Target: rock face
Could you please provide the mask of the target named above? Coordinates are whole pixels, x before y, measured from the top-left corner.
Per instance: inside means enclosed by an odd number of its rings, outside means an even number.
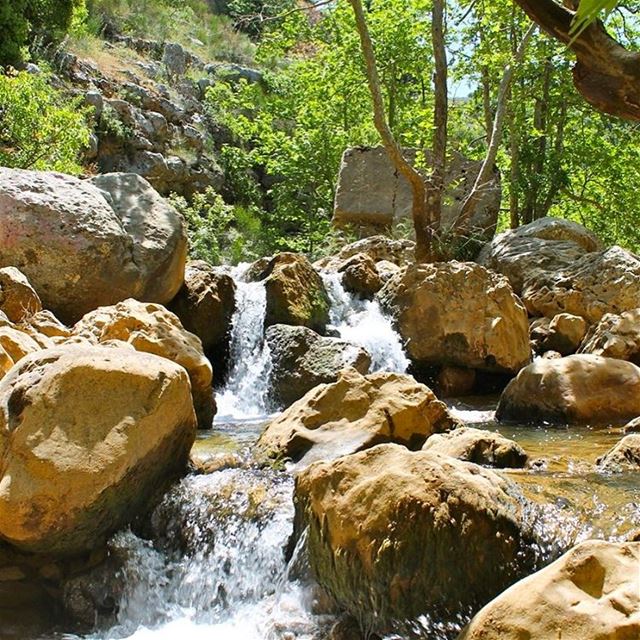
[[[502,394],[496,412],[496,418],[500,420],[529,422],[540,420],[564,423],[575,423],[595,421],[622,422],[640,414],[640,368],[626,361],[589,355],[574,355],[563,358],[553,359],[539,359],[521,371],[515,379],[511,381]]]
[[[277,403],[287,406],[299,399],[319,384],[336,382],[340,371],[347,367],[352,367],[362,374],[367,374],[371,363],[371,356],[362,348],[339,339],[322,337],[309,328],[284,325],[273,325],[266,331],[266,340],[270,349],[272,366],[270,379],[272,392]]]
[[[501,233],[483,248],[478,259],[479,263],[506,276],[517,294],[521,293],[525,281],[541,272],[548,271],[552,273],[571,265],[587,253],[597,251],[601,248],[599,240],[586,228],[574,222],[558,218],[547,217],[508,231]]]
[[[423,446],[422,450],[449,456],[462,460],[485,466],[500,468],[523,468],[527,462],[528,456],[522,447],[515,442],[497,433],[468,427],[456,429],[444,434],[435,434],[429,437]]]
[[[580,352],[630,361],[636,364],[640,364],[640,309],[634,309],[618,315],[614,314],[605,314],[598,324],[592,327],[580,348]]]
[[[390,278],[378,295],[381,303],[393,316],[398,330],[406,344],[407,355],[417,367],[450,365],[504,373],[515,373],[528,363],[531,357],[526,312],[505,278],[473,263],[453,262],[446,263],[411,265]]]
[[[640,471],[640,433],[634,433],[630,432],[616,445],[602,457],[597,460],[600,469],[609,472],[615,472],[627,469]]]
[[[370,148],[359,147],[347,149],[343,155],[337,185],[333,219],[333,225],[340,226],[388,227],[401,220],[411,220],[412,193],[408,181],[396,171],[382,146]],[[481,163],[469,160],[455,152],[449,160],[445,181],[446,203],[442,212],[442,223],[445,228],[450,228],[457,219],[465,199],[470,192],[480,169]],[[492,181],[470,221],[470,226],[487,239],[492,237],[495,230],[500,203],[501,193],[499,173],[495,172]],[[406,150],[405,154],[411,163],[416,161],[417,150]]]
[[[619,313],[640,307],[640,259],[634,255],[616,246],[605,251],[588,254],[557,271],[544,271],[528,279],[522,291],[522,299],[531,316],[541,316],[552,317],[560,313],[568,313],[582,317],[590,323],[596,323],[607,313]]]
[[[457,640],[520,640],[526,638],[536,639],[589,640],[629,640],[640,637],[640,542],[617,543],[591,540],[579,544],[550,565],[514,585],[481,610]]]
[[[265,267],[257,270],[255,280],[264,280],[266,295],[265,327],[277,324],[288,324],[298,326],[305,326],[322,333],[328,323],[330,303],[322,280],[306,257],[300,255],[286,252],[277,255],[268,262]]]
[[[4,312],[8,319],[12,322],[20,322],[26,319],[42,310],[42,305],[39,296],[30,284],[27,278],[17,269],[13,267],[0,268],[0,311]]]
[[[92,309],[131,297],[166,303],[174,296],[182,283],[186,250],[185,225],[177,212],[159,200],[144,181],[133,181],[126,176],[102,176],[96,180],[105,185],[134,185],[135,189],[109,196],[94,185],[62,174],[0,168],[0,266],[15,266],[25,274],[41,298],[43,305],[65,322],[73,322]]]
[[[213,267],[202,261],[191,261],[186,266],[184,284],[170,305],[171,311],[177,315],[185,328],[199,337],[206,355],[212,361],[221,364],[224,371],[228,358],[233,316],[236,307],[235,298],[236,288],[233,278],[219,268]],[[217,372],[217,382],[222,380],[221,372]]]
[[[177,317],[162,306],[150,303],[143,303],[130,299],[109,307],[102,307],[84,316],[73,328],[73,335],[97,344],[115,340],[130,344],[135,350],[154,354],[172,361],[185,368],[189,376],[198,423],[201,428],[207,428],[211,426],[215,410],[212,386],[212,370],[211,365],[205,356],[199,338],[185,330]]]
[[[75,554],[96,548],[112,533],[143,511],[152,496],[185,467],[194,438],[196,425],[186,371],[163,358],[126,349],[68,346],[42,351],[24,358],[0,383],[0,536],[21,550],[46,553]]]
[[[443,617],[487,602],[520,577],[529,561],[523,551],[528,538],[522,523],[522,505],[515,496],[513,485],[493,472],[476,465],[426,451],[412,452],[398,445],[380,445],[368,450],[328,462],[317,462],[297,476],[295,495],[297,532],[308,526],[308,547],[311,566],[319,582],[336,600],[338,604],[359,619],[363,628],[378,630],[392,619],[405,619],[429,612]]]
[[[290,458],[304,466],[315,460],[326,460],[365,449],[381,442],[396,442],[417,450],[429,435],[459,426],[442,402],[438,401],[432,391],[408,375],[393,373],[377,373],[363,376],[353,369],[345,369],[340,375],[336,383],[319,385],[266,426],[258,444],[268,455]]]

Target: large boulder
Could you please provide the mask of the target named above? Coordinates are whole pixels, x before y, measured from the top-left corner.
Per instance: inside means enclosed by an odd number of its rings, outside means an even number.
[[[168,359],[185,368],[189,376],[198,423],[201,428],[211,428],[215,407],[212,385],[212,369],[210,363],[203,353],[202,345],[198,337],[185,330],[177,316],[160,305],[128,299],[113,306],[103,307],[85,315],[73,328],[73,336],[86,339],[95,344],[116,340],[130,344],[137,351],[151,353]]]
[[[445,431],[460,426],[429,388],[416,382],[411,376],[394,373],[376,373],[364,376],[353,369],[345,369],[340,375],[337,382],[316,387],[267,425],[257,444],[270,456],[289,458],[303,466],[317,460],[325,460],[362,450],[382,442],[395,442],[417,450],[431,434]]]
[[[393,315],[396,326],[406,345],[406,353],[417,367],[451,365],[501,373],[515,373],[530,362],[531,355],[526,311],[512,291],[506,278],[473,263],[462,263],[454,261],[447,263],[410,265],[389,279],[379,294],[380,303]]]
[[[131,297],[163,303],[170,301],[181,286],[186,256],[186,235],[184,222],[178,213],[160,199],[144,180],[127,176],[101,176],[95,179],[96,184],[61,174],[0,168],[0,266],[14,266],[24,273],[39,295],[45,308],[52,310],[63,322],[73,322],[92,309]]]
[[[322,280],[306,257],[298,254],[286,252],[277,255],[263,264],[261,262],[251,269],[254,279],[264,281],[266,293],[265,328],[275,324],[288,324],[298,326],[306,326],[322,334],[329,319],[330,302]]]
[[[587,253],[598,251],[601,247],[599,239],[587,229],[577,223],[559,218],[545,217],[513,230],[505,231],[497,236],[483,248],[478,258],[479,263],[508,277],[515,292],[520,295],[525,281],[538,273],[548,271],[552,273],[570,265]]]
[[[616,472],[627,469],[640,471],[640,433],[629,432],[625,437],[620,440],[614,447],[596,461],[601,471]]]
[[[528,460],[528,455],[521,446],[514,441],[495,432],[467,427],[462,427],[443,434],[435,434],[429,437],[423,446],[422,450],[449,456],[462,460],[485,466],[500,468],[523,468]]]
[[[590,355],[574,355],[555,359],[539,359],[525,368],[508,385],[502,394],[496,412],[497,420],[530,422],[542,420],[563,423],[600,422],[623,422],[640,414],[640,368],[631,363],[620,360]]]
[[[42,305],[39,297],[37,293],[33,288],[24,274],[14,267],[5,267],[0,270],[0,311],[4,312],[10,321],[15,322],[20,322],[26,319],[42,310]]]
[[[582,317],[590,323],[596,323],[607,313],[619,313],[640,307],[640,258],[619,247],[615,246],[605,251],[589,253],[556,271],[542,271],[527,280],[522,290],[522,299],[530,315],[552,317],[560,313],[568,313]]]
[[[183,368],[163,358],[126,349],[95,347],[67,346],[42,351],[23,358],[0,383],[0,537],[23,551],[72,555],[96,548],[112,533],[129,522],[147,508],[152,497],[167,486],[167,482],[185,469],[196,428],[188,377]]]
[[[592,354],[607,357],[622,359],[640,365],[640,308],[618,314],[605,314],[600,321],[590,329],[579,350],[582,353]]]
[[[170,310],[178,316],[184,328],[200,338],[205,353],[210,360],[220,364],[222,370],[216,373],[219,377],[216,382],[221,382],[223,378],[223,371],[228,360],[233,317],[236,307],[236,286],[232,277],[220,268],[210,266],[205,261],[193,261],[188,263],[185,272],[184,284],[170,305]]]
[[[557,640],[632,640],[640,636],[640,542],[610,542],[590,540],[578,545],[548,566],[514,585],[481,610],[462,633],[457,640]]]
[[[296,533],[308,527],[308,548],[311,567],[318,581],[341,607],[357,617],[364,629],[381,630],[392,620],[412,619],[424,613],[442,619],[484,604],[522,576],[532,565],[527,549],[532,540],[524,521],[524,506],[514,485],[492,471],[467,462],[427,451],[412,452],[401,446],[391,444],[379,446],[329,462],[318,462],[300,473],[295,480]]]
[[[362,348],[337,338],[323,337],[306,327],[298,327],[280,324],[269,327],[266,333],[266,340],[270,351],[271,359],[270,386],[276,403],[287,406],[299,399],[319,384],[335,382],[340,371],[347,367],[352,367],[362,374],[367,374],[371,363],[371,356]]]
[[[339,174],[332,223],[338,227],[351,226],[377,229],[390,226],[405,219],[411,221],[412,193],[408,180],[398,172],[390,160],[383,146],[373,148],[359,147],[347,149],[343,154]],[[473,187],[482,162],[470,160],[457,153],[452,153],[448,159],[447,170],[444,178],[445,188],[445,203],[442,208],[442,224],[445,229],[452,228],[460,213],[463,204]],[[499,173],[496,169],[468,224],[481,238],[490,239],[495,231],[500,204],[501,193]],[[412,163],[416,163],[419,152],[414,149],[407,149],[404,156]],[[421,159],[429,166],[430,154],[426,152]]]

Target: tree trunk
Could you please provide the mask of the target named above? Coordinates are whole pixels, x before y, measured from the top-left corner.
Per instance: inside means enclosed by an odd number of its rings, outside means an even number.
[[[581,34],[574,39],[570,32],[574,12],[558,4],[552,0],[514,0],[531,18],[551,36],[564,43],[576,54],[577,62],[573,69],[574,84],[583,97],[597,109],[605,113],[631,120],[640,120],[640,53],[627,50],[607,34],[599,20],[587,26]]]
[[[485,191],[491,185],[492,174],[501,140],[503,124],[507,108],[507,100],[515,68],[522,62],[528,42],[531,38],[536,27],[532,25],[525,34],[511,62],[506,68],[500,83],[497,100],[491,138],[486,155],[473,187],[463,205],[456,224],[457,229],[465,229],[469,221],[480,201]]]
[[[427,211],[426,189],[424,180],[420,173],[404,158],[401,148],[395,139],[389,127],[385,112],[382,93],[377,70],[375,54],[367,24],[361,0],[349,0],[354,12],[356,24],[359,35],[366,68],[367,80],[372,100],[374,113],[374,124],[381,138],[386,151],[396,170],[408,180],[412,190],[412,215],[416,238],[415,256],[417,262],[425,262],[432,261],[432,230],[430,226]]]

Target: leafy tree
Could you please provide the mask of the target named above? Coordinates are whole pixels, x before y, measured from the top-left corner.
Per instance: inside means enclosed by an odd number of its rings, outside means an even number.
[[[87,110],[82,108],[80,99],[70,99],[50,85],[45,76],[21,72],[14,76],[0,75],[0,165],[15,168],[59,171],[76,175],[82,171],[79,161],[81,151],[88,144],[90,132],[86,122],[88,114]]]

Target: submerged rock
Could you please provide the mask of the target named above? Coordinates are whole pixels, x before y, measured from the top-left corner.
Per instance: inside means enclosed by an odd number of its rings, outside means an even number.
[[[183,368],[163,358],[126,349],[95,347],[66,346],[42,351],[24,358],[0,383],[0,536],[19,549],[32,552],[72,555],[100,547],[109,535],[143,512],[153,496],[166,487],[169,481],[185,469],[196,428],[188,378]]]
[[[601,470],[609,472],[618,472],[626,469],[631,470],[640,471],[640,433],[629,432],[626,436],[619,441],[613,448],[597,460],[597,464]]]
[[[317,386],[270,423],[261,436],[258,444],[269,456],[290,458],[302,466],[316,460],[326,460],[365,449],[381,442],[397,442],[414,449],[419,448],[431,433],[446,431],[459,425],[429,388],[416,382],[411,376],[394,373],[376,373],[364,376],[352,368],[340,372],[337,382]]]
[[[640,542],[619,543],[591,540],[579,544],[550,565],[514,585],[481,610],[457,640],[518,640],[526,638],[545,640],[630,640],[640,636]]]
[[[467,427],[463,427],[444,434],[435,434],[429,437],[423,446],[422,450],[445,455],[484,466],[500,468],[523,468],[527,462],[529,456],[518,443],[494,432]]]
[[[352,367],[362,374],[367,374],[371,363],[371,357],[363,348],[336,338],[323,337],[308,328],[277,324],[270,327],[265,334],[271,357],[270,386],[276,402],[287,406],[299,399],[319,384],[335,382],[338,378],[340,372],[347,367]]]
[[[308,527],[308,548],[311,567],[317,579],[341,607],[359,619],[363,629],[382,631],[393,620],[411,619],[424,613],[447,619],[487,602],[531,569],[527,548],[531,541],[523,521],[523,506],[516,494],[514,486],[496,473],[473,464],[427,451],[412,452],[401,446],[389,444],[327,462],[318,462],[297,475],[295,496],[297,533]]]
[[[198,337],[184,329],[178,317],[160,305],[149,303],[144,303],[129,299],[112,306],[100,308],[84,316],[73,328],[73,336],[87,340],[94,344],[102,344],[115,340],[130,344],[137,351],[151,353],[166,358],[185,368],[189,375],[194,405],[200,428],[210,428],[216,411],[212,385],[212,368],[202,349],[202,345]]]
[[[399,332],[406,344],[407,354],[417,368],[450,365],[500,373],[516,373],[530,362],[531,355],[526,311],[512,291],[506,278],[475,264],[454,262],[444,263],[411,265],[392,277],[378,294],[381,304],[392,314]]]
[[[589,355],[574,355],[555,359],[539,359],[521,371],[515,379],[511,381],[502,394],[496,412],[497,420],[530,422],[540,420],[563,423],[598,422],[622,422],[640,414],[640,368],[626,361]]]
[[[0,266],[14,266],[23,272],[38,293],[44,306],[65,322],[74,322],[85,313],[102,305],[110,305],[130,296],[161,303],[170,301],[182,284],[186,254],[186,234],[183,219],[142,178],[120,174],[95,178],[94,183],[55,173],[0,168],[0,217],[3,221],[0,231]]]

